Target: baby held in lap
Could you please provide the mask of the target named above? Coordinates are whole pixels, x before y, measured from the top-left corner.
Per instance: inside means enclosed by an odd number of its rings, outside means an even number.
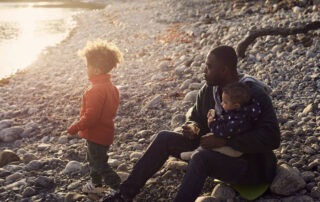
[[[227,139],[231,139],[234,135],[238,135],[246,131],[252,127],[254,122],[258,117],[261,113],[260,105],[255,99],[251,99],[251,96],[248,87],[243,83],[237,82],[225,86],[222,90],[222,98],[221,107],[223,108],[223,112],[221,114],[217,114],[214,109],[210,109],[207,114],[208,122],[208,126],[211,132],[206,134],[205,136],[210,135],[215,135]],[[224,147],[214,148],[211,150],[216,151],[228,156],[233,157],[239,157],[243,153],[225,145]],[[186,160],[190,160],[193,154],[202,149],[200,146],[199,148],[194,151],[184,152],[180,154],[181,159]],[[196,123],[189,122],[187,126],[191,128],[198,135],[199,129]]]

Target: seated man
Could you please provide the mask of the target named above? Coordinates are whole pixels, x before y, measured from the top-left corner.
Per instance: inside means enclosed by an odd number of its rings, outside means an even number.
[[[271,183],[276,173],[276,157],[272,150],[278,148],[280,143],[280,132],[276,115],[269,96],[261,83],[253,79],[246,79],[240,76],[237,72],[237,57],[233,48],[228,46],[221,46],[210,51],[206,59],[206,66],[204,73],[206,83],[199,92],[196,102],[191,111],[188,121],[196,122],[200,129],[199,135],[194,134],[189,127],[183,127],[182,134],[169,131],[161,131],[150,145],[145,153],[133,168],[133,169],[127,180],[121,184],[119,190],[115,194],[107,196],[103,199],[104,202],[119,201],[131,201],[137,195],[148,179],[154,175],[162,166],[171,155],[180,159],[180,153],[187,151],[193,150],[200,145],[203,149],[196,153],[190,161],[185,175],[174,200],[177,202],[192,202],[198,197],[208,176],[215,178],[228,183],[253,185],[263,183]],[[246,131],[229,139],[222,138],[216,135],[202,136],[210,132],[207,122],[207,114],[210,109],[215,109],[216,113],[222,113],[221,100],[221,89],[226,85],[235,82],[245,82],[248,87],[253,98],[259,102],[261,107],[261,113],[253,127]],[[244,154],[239,157],[229,157],[211,149],[228,146]]]

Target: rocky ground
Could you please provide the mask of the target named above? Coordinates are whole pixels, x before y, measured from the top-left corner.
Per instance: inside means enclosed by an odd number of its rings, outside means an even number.
[[[97,201],[99,197],[95,195],[85,195],[80,188],[89,180],[88,169],[85,159],[85,141],[76,137],[67,136],[65,129],[78,117],[81,95],[88,85],[84,62],[76,56],[77,50],[83,47],[87,40],[98,38],[106,39],[118,45],[125,55],[125,62],[113,72],[113,80],[120,90],[121,102],[116,121],[116,134],[115,141],[109,152],[109,162],[124,179],[145,150],[154,134],[162,130],[175,128],[184,122],[184,114],[193,103],[198,89],[204,84],[202,71],[206,54],[213,47],[224,44],[236,47],[250,30],[269,27],[295,27],[313,21],[320,20],[319,4],[313,5],[311,1],[253,1],[223,1],[201,0],[175,1],[135,0],[137,1],[113,1],[105,9],[85,12],[76,16],[78,25],[64,41],[54,47],[47,48],[27,70],[1,82],[0,93],[0,201]],[[270,191],[255,201],[268,202],[293,201],[320,201],[320,157],[319,153],[320,133],[320,30],[286,37],[268,36],[259,38],[248,48],[245,58],[239,60],[239,71],[252,75],[270,85],[273,90],[271,95],[279,119],[282,135],[281,147],[276,151],[279,162],[279,171]],[[171,158],[165,166],[150,179],[137,197],[135,201],[171,201],[174,197],[184,173],[186,163]],[[216,186],[213,192],[214,183],[209,178],[202,193],[212,201],[244,201],[234,191],[222,186]]]

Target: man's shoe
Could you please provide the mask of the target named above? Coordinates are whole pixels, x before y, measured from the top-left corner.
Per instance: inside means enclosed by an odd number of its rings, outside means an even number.
[[[120,192],[115,192],[115,193],[108,195],[103,198],[101,202],[132,202],[132,200],[129,200],[124,197]]]

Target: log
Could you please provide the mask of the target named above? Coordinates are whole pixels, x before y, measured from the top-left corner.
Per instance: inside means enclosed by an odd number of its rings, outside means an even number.
[[[279,35],[284,36],[293,35],[301,33],[306,33],[311,30],[315,30],[320,28],[320,21],[315,21],[307,24],[303,26],[294,28],[267,28],[255,30],[250,30],[248,34],[238,45],[236,50],[239,57],[244,58],[245,56],[245,52],[248,46],[257,38],[262,36],[273,35]]]

